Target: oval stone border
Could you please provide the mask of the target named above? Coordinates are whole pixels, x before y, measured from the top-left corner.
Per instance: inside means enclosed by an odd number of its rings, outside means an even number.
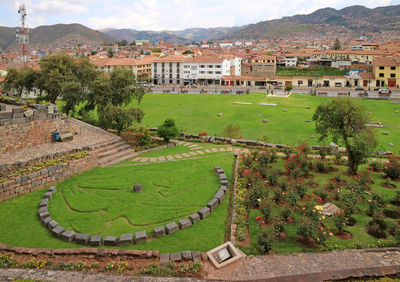
[[[44,195],[42,200],[39,204],[38,216],[42,224],[50,230],[54,236],[68,242],[74,242],[78,244],[94,246],[123,246],[141,243],[147,241],[147,236],[146,231],[141,231],[133,233],[120,234],[119,241],[116,236],[107,236],[103,239],[102,235],[93,235],[81,233],[77,233],[72,230],[67,230],[58,224],[50,215],[48,208],[50,201],[57,190],[56,186],[51,186]],[[212,200],[208,202],[206,206],[202,208],[196,213],[191,214],[189,217],[178,221],[178,225],[175,221],[169,223],[164,226],[158,226],[153,229],[154,237],[159,238],[189,227],[208,216],[220,204],[221,204],[227,192],[228,186],[228,179],[223,169],[218,166],[214,166],[213,170],[217,175],[220,182],[220,188]]]

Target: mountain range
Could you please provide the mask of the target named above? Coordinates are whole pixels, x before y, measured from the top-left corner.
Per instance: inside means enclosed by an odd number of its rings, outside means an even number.
[[[370,9],[363,6],[351,6],[338,10],[331,8],[320,9],[308,15],[297,15],[274,20],[263,21],[253,24],[235,27],[201,28],[193,28],[176,31],[165,30],[161,31],[139,31],[132,29],[117,29],[109,28],[100,31],[96,31],[79,24],[60,24],[49,26],[41,26],[30,30],[31,45],[39,46],[60,46],[68,44],[98,43],[111,43],[121,39],[129,41],[146,39],[155,44],[162,40],[174,43],[186,43],[195,41],[224,40],[250,40],[265,39],[293,34],[328,34],[332,35],[345,34],[357,36],[369,33],[388,31],[398,31],[400,24],[400,5],[394,5]],[[17,47],[15,40],[15,28],[0,27],[0,49],[13,49]]]

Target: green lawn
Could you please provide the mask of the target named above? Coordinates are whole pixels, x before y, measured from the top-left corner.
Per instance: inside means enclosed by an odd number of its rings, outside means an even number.
[[[313,113],[319,104],[330,99],[325,97],[314,97],[307,95],[293,95],[289,98],[267,98],[265,94],[258,93],[249,95],[199,95],[177,94],[146,94],[140,107],[144,110],[145,114],[143,121],[145,125],[152,127],[159,127],[167,117],[173,117],[181,131],[194,134],[204,131],[211,135],[221,136],[223,128],[230,124],[240,125],[243,139],[262,140],[264,135],[268,137],[270,143],[294,145],[305,140],[312,145],[320,143],[314,130],[314,123],[305,120],[312,120]],[[371,112],[371,120],[394,126],[400,125],[400,114],[395,112],[400,110],[400,106],[391,104],[390,101],[359,100],[366,107],[366,111]],[[379,143],[376,150],[388,150],[398,153],[400,146],[400,129],[388,127],[376,130]],[[254,104],[248,105],[234,105],[233,102],[249,102]],[[261,102],[268,103],[275,103],[279,106],[260,106]],[[269,123],[262,123],[262,119],[268,119]],[[390,135],[381,135],[382,131],[386,131]],[[394,143],[394,147],[388,146],[389,142]],[[217,113],[224,113],[220,118]],[[312,109],[305,109],[308,105]],[[288,112],[283,112],[284,108]],[[309,138],[314,135],[314,139]]]
[[[146,230],[148,236],[152,236],[154,227],[162,225],[185,218],[201,209],[212,199],[219,188],[219,179],[213,171],[213,166],[218,165],[222,167],[230,179],[232,172],[233,154],[223,153],[216,153],[211,155],[197,159],[137,166],[132,166],[97,168],[73,177],[56,185],[58,190],[51,201],[49,207],[50,215],[63,227],[82,233],[119,236],[120,234]],[[42,189],[5,202],[0,203],[0,243],[18,246],[41,248],[71,248],[80,246],[73,244],[69,244],[53,237],[49,231],[41,225],[37,217],[38,205],[46,189]],[[123,247],[138,249],[157,249],[163,252],[180,251],[184,249],[206,251],[220,245],[224,240],[228,202],[227,197],[224,201],[210,216],[191,227],[162,238],[158,238],[137,246]],[[137,183],[143,184],[143,193],[132,193],[132,186]]]

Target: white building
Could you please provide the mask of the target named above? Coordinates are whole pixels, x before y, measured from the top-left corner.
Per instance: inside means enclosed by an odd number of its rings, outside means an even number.
[[[182,66],[184,61],[185,61],[186,57],[181,55],[171,55],[169,56],[161,57],[154,60],[151,66],[151,80],[154,84],[158,85],[167,84],[178,84],[178,85],[183,83],[182,76],[183,70]]]

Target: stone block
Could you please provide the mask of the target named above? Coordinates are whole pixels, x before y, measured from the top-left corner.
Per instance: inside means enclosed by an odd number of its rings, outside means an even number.
[[[86,234],[78,233],[80,234],[76,234],[75,241],[76,243],[84,245],[88,245],[88,244],[90,240],[90,234]]]
[[[185,261],[192,260],[192,252],[190,251],[182,251],[181,254],[182,259]]]
[[[47,227],[49,222],[53,221],[53,220],[49,215],[48,217],[44,217],[41,221],[42,221],[43,225]]]
[[[60,237],[61,235],[65,230],[64,228],[58,225],[59,226],[57,226],[51,230],[52,234],[57,237]]]
[[[228,186],[228,181],[226,180],[220,180],[220,184],[224,186]]]
[[[190,214],[189,218],[192,223],[193,224],[199,221],[200,219],[200,217],[198,213],[196,213],[191,215]]]
[[[23,113],[24,112],[24,108],[22,107],[13,107],[12,110],[13,115],[14,114],[19,113]]]
[[[24,117],[19,117],[21,118],[14,118],[11,120],[11,124],[24,124],[26,122]]]
[[[66,241],[68,242],[72,242],[74,241],[76,236],[76,232],[69,230],[64,231],[61,235],[61,238]]]
[[[53,186],[49,188],[48,191],[48,192],[52,192],[54,194],[57,190],[56,186]]]
[[[49,200],[48,199],[44,199],[40,202],[39,207],[47,207],[49,202]]]
[[[190,220],[186,218],[187,219],[183,219],[178,222],[179,223],[179,227],[180,229],[184,229],[191,226],[192,224],[191,220]]]
[[[170,262],[170,254],[168,253],[166,254],[160,254],[160,264],[165,264],[169,262]]]
[[[135,232],[135,242],[136,244],[144,242],[146,242],[147,237],[146,232],[147,231],[138,231],[140,232]]]
[[[46,192],[43,197],[45,200],[46,198],[50,200],[52,197],[53,193],[51,192]]]
[[[219,191],[223,191],[226,195],[227,189],[228,187],[226,185],[222,185],[222,187],[221,185]]]
[[[201,220],[202,220],[209,215],[211,211],[210,208],[206,207],[203,208],[198,211],[198,215],[199,214]]]
[[[215,199],[217,199],[219,204],[222,202],[225,196],[225,195],[224,191],[220,190],[216,193],[216,194],[214,198]]]
[[[214,199],[211,200],[207,205],[208,208],[210,208],[211,212],[218,206],[219,202],[218,200],[214,198]]]
[[[164,236],[165,234],[165,227],[163,226],[158,226],[160,227],[156,227],[153,229],[154,235],[154,236],[158,238]]]
[[[39,214],[44,212],[48,212],[48,210],[47,206],[42,206],[44,207],[39,208]]]
[[[20,118],[24,118],[24,113],[13,113],[13,119]]]
[[[50,221],[48,224],[48,228],[51,230],[55,228],[55,227],[59,225],[58,222],[57,222],[54,220]]]
[[[12,112],[0,112],[0,120],[5,119],[3,120],[8,120],[12,118]]]
[[[222,173],[223,174],[219,174],[219,177],[220,181],[225,180],[227,180],[227,178],[226,174]]]
[[[201,253],[199,251],[195,251],[193,252],[192,253],[192,258],[194,262],[201,262]]]
[[[34,113],[33,110],[29,110],[25,111],[23,115],[25,116],[23,117],[32,117]]]
[[[4,104],[0,104],[0,111],[6,111],[6,105]]]
[[[214,172],[218,173],[218,169],[222,169],[218,166],[214,166],[214,169],[213,167]]]
[[[120,238],[120,242],[118,243],[122,246],[127,245],[132,245],[133,243],[133,235],[132,233],[128,233],[126,234],[121,234]]]
[[[175,253],[171,253],[170,256],[170,261],[173,262],[178,262],[182,261],[182,257],[181,252],[177,252]]]
[[[41,221],[45,218],[50,216],[49,212],[47,211],[43,212],[42,212],[38,214]]]
[[[217,174],[224,174],[224,170],[222,168],[218,168],[216,171]]]
[[[115,236],[106,236],[104,239],[104,245],[107,246],[116,246],[117,244],[117,237]]]
[[[102,236],[98,235],[95,235],[90,238],[90,243],[89,241],[90,246],[101,246],[103,242]]]
[[[177,226],[176,222],[170,222],[172,223],[168,223],[166,226],[166,234],[170,234],[176,232],[178,229],[178,224]]]
[[[133,192],[138,193],[142,192],[142,185],[140,184],[135,184],[133,188]]]
[[[73,134],[69,132],[62,134],[60,134],[60,141],[63,142],[69,141],[73,140]]]

